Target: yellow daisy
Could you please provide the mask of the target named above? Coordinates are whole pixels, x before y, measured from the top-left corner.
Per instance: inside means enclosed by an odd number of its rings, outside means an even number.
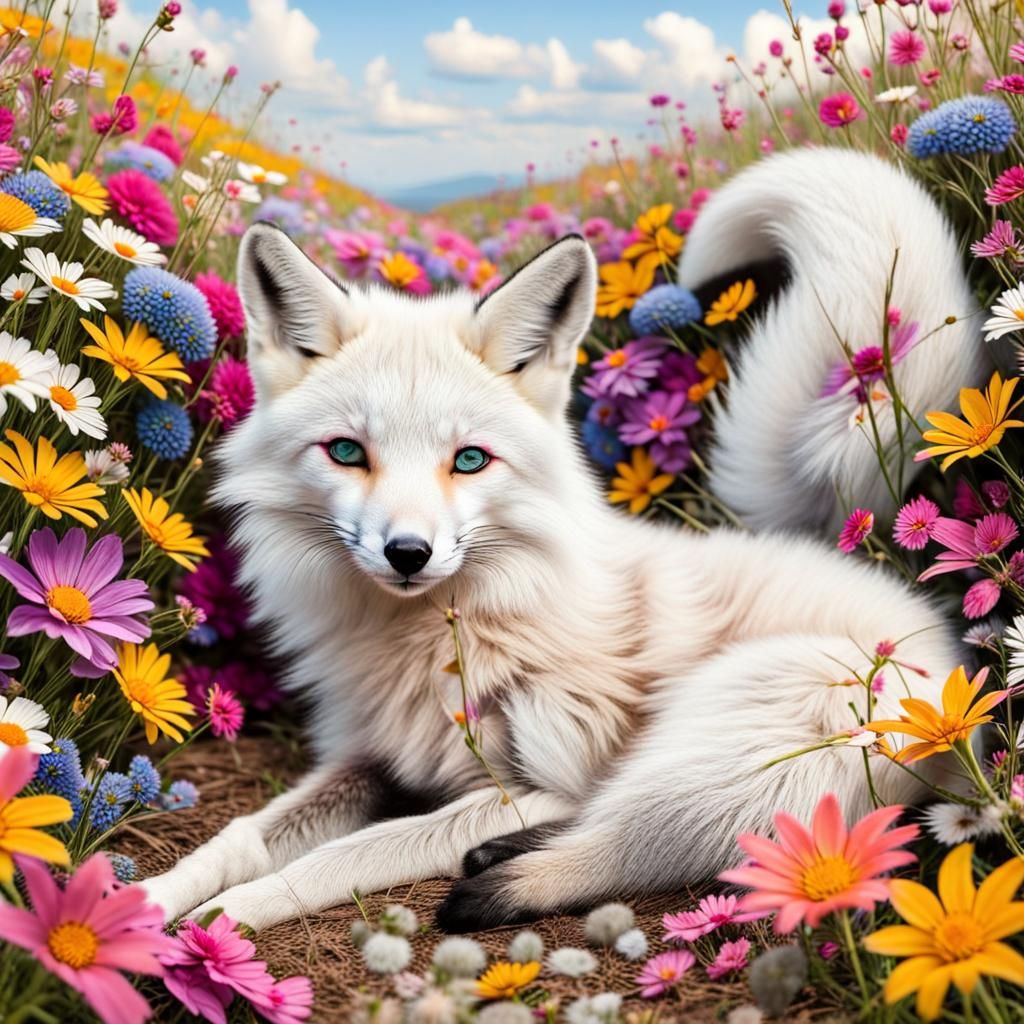
[[[611,491],[608,496],[609,503],[629,502],[629,511],[633,514],[639,514],[649,506],[653,497],[664,491],[672,482],[674,478],[672,474],[657,474],[654,461],[642,447],[635,447],[632,452],[631,463],[619,463],[615,466],[619,476],[613,479]]]
[[[115,377],[122,382],[132,377],[160,399],[166,398],[168,392],[158,378],[173,379],[189,382],[190,378],[178,356],[172,352],[165,352],[159,340],[149,335],[145,326],[140,323],[133,324],[126,339],[122,330],[110,316],[104,316],[104,330],[84,317],[79,322],[97,344],[84,346],[81,351],[85,355],[111,363]]]
[[[749,307],[757,296],[756,289],[753,281],[749,279],[745,281],[734,283],[713,302],[710,309],[705,316],[705,325],[714,326],[723,322],[733,322],[737,320],[739,315]]]
[[[523,963],[497,962],[491,965],[477,981],[477,996],[485,1000],[509,999],[532,982],[539,974],[541,966],[537,961]]]
[[[122,642],[118,647],[118,665],[113,671],[123,694],[133,712],[143,720],[147,741],[151,744],[155,743],[160,731],[180,744],[184,738],[180,730],[190,731],[193,725],[186,719],[196,714],[194,707],[187,699],[186,689],[177,679],[167,677],[171,659],[169,654],[160,654],[156,644],[151,643],[143,647]]]
[[[179,513],[171,514],[169,504],[161,497],[155,497],[147,487],[140,492],[130,488],[123,492],[125,499],[135,515],[141,527],[151,541],[173,560],[191,572],[196,570],[194,562],[210,554],[201,539],[193,535],[191,524]]]
[[[613,319],[625,310],[631,309],[642,295],[650,289],[654,281],[655,265],[642,261],[635,266],[626,260],[601,265],[599,269],[600,282],[597,289],[596,312],[598,316]]]
[[[667,225],[673,209],[671,202],[652,207],[637,218],[635,226],[640,238],[623,251],[622,258],[626,260],[637,260],[654,268],[678,256],[683,244],[683,238],[671,230]]]
[[[66,162],[50,163],[38,155],[34,159],[35,165],[47,175],[55,185],[67,194],[70,199],[91,215],[99,215],[105,212],[109,207],[107,200],[109,193],[96,176],[84,171],[75,176]]]

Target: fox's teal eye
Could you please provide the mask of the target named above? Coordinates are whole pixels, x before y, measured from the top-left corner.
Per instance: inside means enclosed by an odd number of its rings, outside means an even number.
[[[328,453],[335,462],[347,466],[365,466],[367,462],[365,449],[355,441],[348,439],[339,439],[330,443],[328,447]]]
[[[454,464],[455,471],[468,474],[477,472],[484,468],[490,461],[490,456],[482,449],[478,447],[466,447],[456,453]]]

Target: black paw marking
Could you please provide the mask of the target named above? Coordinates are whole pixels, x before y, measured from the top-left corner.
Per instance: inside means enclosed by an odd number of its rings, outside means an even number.
[[[454,934],[473,932],[534,920],[539,915],[528,908],[516,906],[506,891],[510,878],[506,870],[500,865],[473,877],[457,881],[438,910],[436,918],[437,924],[443,931]]]
[[[490,840],[472,849],[465,854],[463,861],[463,872],[465,877],[471,878],[496,865],[539,848],[562,827],[548,824],[525,829]]]

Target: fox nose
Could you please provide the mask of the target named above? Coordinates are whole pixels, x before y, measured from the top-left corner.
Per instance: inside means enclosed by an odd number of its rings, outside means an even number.
[[[417,536],[407,535],[397,537],[388,541],[384,548],[384,555],[393,568],[403,576],[410,577],[421,570],[428,562],[432,554],[432,547],[423,539]]]

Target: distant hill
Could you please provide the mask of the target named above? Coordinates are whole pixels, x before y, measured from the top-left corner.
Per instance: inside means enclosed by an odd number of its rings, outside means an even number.
[[[502,187],[515,187],[518,183],[498,176],[480,174],[451,178],[409,187],[381,191],[377,193],[380,199],[399,207],[416,212],[426,212],[440,205],[469,197],[486,195]]]

